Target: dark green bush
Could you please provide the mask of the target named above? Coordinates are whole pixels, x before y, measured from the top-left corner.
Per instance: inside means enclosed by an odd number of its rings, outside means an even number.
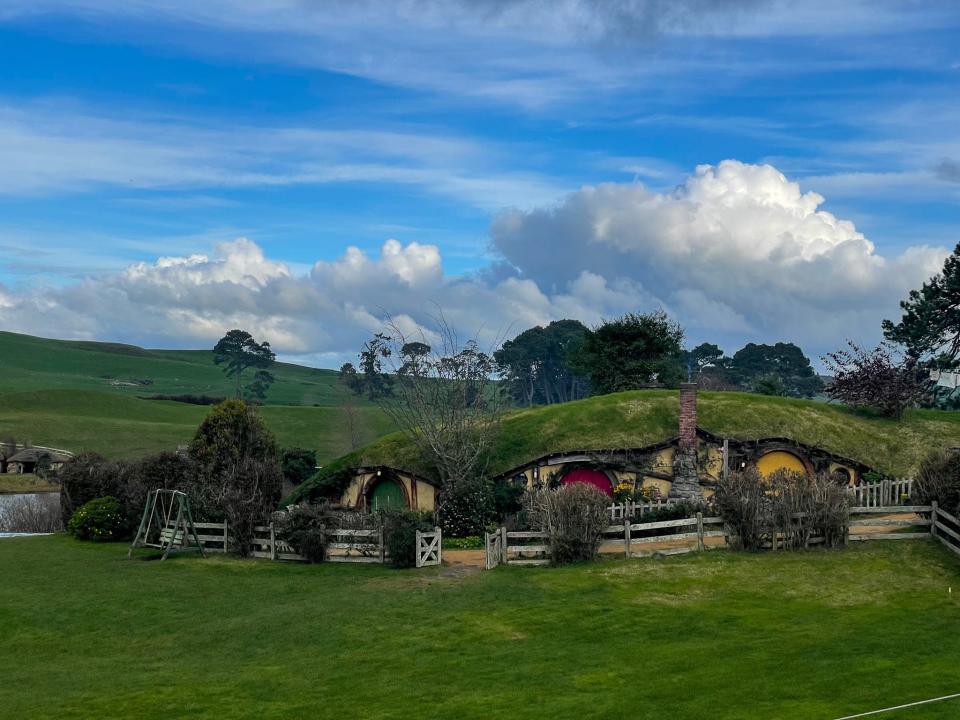
[[[511,478],[498,480],[495,484],[493,491],[494,510],[497,518],[501,522],[507,518],[515,515],[523,509],[523,497],[527,486],[522,482],[518,482]]]
[[[390,559],[390,563],[396,567],[408,568],[416,566],[416,531],[427,532],[434,530],[431,514],[423,512],[397,508],[388,508],[380,511],[383,530],[385,549]]]
[[[290,507],[285,513],[279,514],[278,525],[279,536],[291,545],[297,553],[303,556],[311,563],[321,563],[325,558],[327,546],[327,537],[325,533],[326,518],[324,508],[310,505],[296,505]]]
[[[438,513],[444,535],[451,537],[465,537],[480,534],[494,518],[494,501],[492,484],[485,478],[472,478],[455,484],[448,482],[441,488]]]
[[[107,496],[91,500],[79,508],[70,519],[67,525],[67,530],[80,540],[109,541],[121,538],[127,531],[127,526],[118,498]]]
[[[468,550],[483,549],[484,545],[484,541],[482,537],[478,536],[470,536],[462,538],[456,538],[444,539],[442,543],[443,549],[460,550]]]
[[[281,468],[284,480],[296,487],[315,474],[316,470],[316,453],[312,450],[297,448],[285,448],[281,454]]]

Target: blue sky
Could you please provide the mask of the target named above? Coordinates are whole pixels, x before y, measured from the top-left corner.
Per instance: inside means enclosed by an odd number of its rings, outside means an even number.
[[[819,354],[851,337],[872,341],[904,292],[930,274],[960,239],[960,7],[953,3],[617,2],[308,2],[269,0],[262,3],[11,0],[0,9],[0,319],[7,327],[68,336],[185,346],[204,344],[225,324],[242,323],[277,338],[284,354],[323,364],[351,354],[359,339],[388,313],[427,327],[425,304],[442,303],[471,333],[484,326],[501,334],[568,315],[592,322],[619,312],[664,307],[686,325],[690,341],[719,340],[732,352],[741,342],[795,339]],[[387,281],[346,280],[350,245]],[[207,299],[221,282],[247,294],[230,304]],[[380,253],[390,238],[399,242],[402,269]],[[737,160],[714,178],[695,169]],[[783,176],[746,178],[766,164]],[[815,207],[787,191],[822,195]],[[772,186],[776,218],[760,199]],[[708,271],[729,278],[723,288],[704,277]],[[246,261],[230,264],[239,237]],[[592,190],[613,188],[602,200]]]

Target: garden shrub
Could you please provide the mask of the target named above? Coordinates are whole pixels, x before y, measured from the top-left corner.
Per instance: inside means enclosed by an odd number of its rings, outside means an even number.
[[[442,546],[444,549],[459,550],[475,550],[484,548],[484,539],[480,536],[469,536],[462,538],[457,538],[443,539]]]
[[[511,478],[501,478],[495,484],[493,490],[494,512],[497,519],[501,522],[521,511],[523,506],[523,497],[526,490],[525,482],[518,482]]]
[[[305,557],[309,563],[321,563],[325,558],[327,546],[327,537],[325,533],[327,518],[324,508],[305,504],[292,506],[285,512],[276,514],[279,536],[291,545],[297,553]]]
[[[960,453],[949,450],[940,450],[930,454],[921,461],[913,486],[913,494],[919,504],[929,504],[933,501],[949,513],[956,514],[960,509]]]
[[[197,509],[195,514],[210,520],[226,519],[234,539],[234,549],[241,555],[249,555],[255,526],[262,523],[276,509],[282,491],[282,476],[275,440],[253,407],[240,400],[229,400],[214,407],[201,423],[190,446],[190,453],[196,465],[196,487],[191,501]]]
[[[531,525],[547,533],[547,541],[551,563],[557,565],[580,560],[589,560],[595,557],[601,543],[603,530],[609,525],[608,509],[609,497],[598,489],[588,484],[576,483],[551,489],[536,489],[526,495],[527,516]]]
[[[128,529],[121,508],[120,502],[116,497],[109,496],[89,500],[75,512],[67,524],[68,531],[80,540],[109,541],[121,538]]]
[[[416,566],[416,531],[427,532],[434,530],[430,513],[398,508],[387,508],[380,511],[385,548],[391,564],[396,567],[407,568]]]
[[[806,474],[779,470],[766,477],[760,475],[754,467],[741,472],[732,473],[719,483],[713,500],[719,513],[737,538],[736,544],[743,549],[759,550],[777,534],[782,534],[782,541],[787,547],[804,548],[812,535],[822,536],[824,547],[835,547],[845,543],[849,524],[849,501],[845,486],[837,483],[829,474],[819,474],[809,478]],[[805,516],[798,522],[794,515],[804,512]]]
[[[439,499],[438,515],[444,535],[451,537],[465,537],[482,533],[484,529],[494,518],[494,501],[492,484],[483,477],[462,480],[458,483],[446,482],[441,489]]]

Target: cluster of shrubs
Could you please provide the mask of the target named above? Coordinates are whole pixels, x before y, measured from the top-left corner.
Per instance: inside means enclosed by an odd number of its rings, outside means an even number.
[[[315,505],[303,504],[293,506],[273,516],[279,537],[291,545],[296,552],[312,563],[322,562],[326,557],[328,546],[327,528],[342,528],[381,530],[386,553],[391,565],[402,568],[413,567],[416,563],[416,532],[433,531],[432,514],[400,508],[386,508],[368,515],[344,510],[328,505]]]
[[[820,536],[825,547],[835,547],[845,544],[849,525],[849,500],[845,487],[828,474],[820,474],[810,477],[805,474],[781,470],[762,477],[754,467],[732,474],[719,484],[713,500],[718,511],[735,536],[737,546],[747,550],[759,550],[778,537],[786,548],[804,548],[812,536]]]
[[[941,508],[956,516],[960,510],[960,452],[953,450],[941,450],[928,455],[920,464],[913,486],[913,496],[915,501],[921,504],[928,504],[935,500]]]
[[[137,529],[148,493],[157,488],[183,491],[188,496],[194,520],[228,521],[236,550],[243,555],[249,554],[254,527],[268,517],[280,500],[283,480],[278,447],[253,407],[238,400],[229,400],[213,408],[199,427],[186,454],[166,452],[136,460],[109,460],[92,453],[78,455],[57,471],[61,486],[61,512],[64,523],[78,538],[103,540],[128,538]]]

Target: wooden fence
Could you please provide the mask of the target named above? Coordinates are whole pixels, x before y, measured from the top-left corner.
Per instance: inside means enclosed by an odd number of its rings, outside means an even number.
[[[931,529],[931,534],[945,545],[956,554],[960,556],[960,519],[953,515],[938,508],[934,502],[931,517],[932,522]]]
[[[600,552],[606,554],[621,554],[627,557],[647,557],[656,552],[663,554],[680,554],[706,549],[705,538],[725,536],[723,529],[713,529],[724,524],[720,517],[704,517],[700,512],[694,517],[645,523],[627,523],[611,525],[604,529]],[[508,531],[503,527],[493,533],[486,533],[485,542],[487,570],[500,564],[517,565],[544,565],[549,563],[548,533],[541,531]],[[693,541],[689,543],[655,550],[646,549],[649,544]]]
[[[857,507],[885,507],[905,505],[909,503],[913,487],[913,479],[886,479],[872,483],[866,483],[848,488],[851,504]],[[611,523],[621,523],[627,520],[641,519],[649,513],[676,505],[680,500],[671,498],[649,501],[629,501],[609,505],[607,509]]]
[[[905,505],[909,503],[913,488],[913,479],[885,479],[874,483],[866,483],[848,488],[852,505],[859,507],[884,507]]]
[[[328,540],[325,562],[384,563],[390,559],[384,544],[382,529],[340,529],[325,530]],[[285,561],[306,561],[287,542],[278,537],[274,523],[254,527],[251,557]],[[416,568],[438,565],[442,563],[442,534],[439,527],[432,531],[416,533]],[[199,523],[194,523],[205,552],[228,552],[232,541],[226,522],[214,523]]]
[[[697,513],[694,517],[645,523],[627,523],[608,526],[603,532],[600,554],[622,554],[627,557],[646,557],[656,553],[668,555],[702,551],[711,546],[729,546],[738,540],[721,518]],[[941,510],[934,504],[928,505],[855,506],[851,508],[847,539],[851,541],[929,539],[933,534],[960,556],[960,521]],[[509,531],[501,527],[495,532],[485,534],[486,568],[490,569],[499,565],[544,565],[549,563],[548,533],[541,531]],[[771,533],[762,546],[773,551],[782,550],[795,541],[797,536],[778,531]],[[806,547],[824,543],[823,537],[810,533],[802,535],[802,544]],[[792,517],[797,524],[797,532],[801,532],[807,514],[798,513]],[[708,543],[707,538],[722,538],[722,543]],[[930,528],[921,532],[909,532],[915,528]],[[658,548],[648,547],[657,544],[667,546]],[[890,531],[876,531],[887,527]],[[876,517],[882,515],[899,517]]]
[[[641,518],[652,511],[670,507],[676,504],[679,500],[671,498],[646,502],[644,501],[639,502],[629,501],[608,506],[608,512],[611,523],[623,522],[626,519],[632,520],[636,518]]]

